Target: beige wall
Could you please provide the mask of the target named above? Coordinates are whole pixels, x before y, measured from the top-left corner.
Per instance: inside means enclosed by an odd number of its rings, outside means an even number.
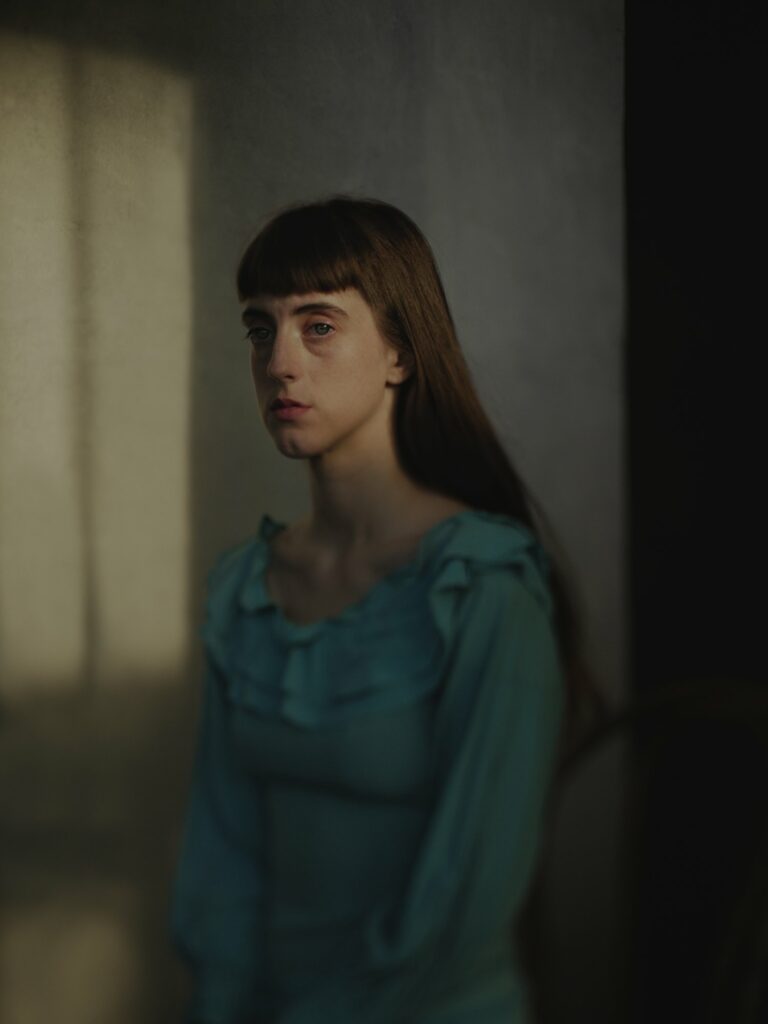
[[[179,1005],[185,983],[164,942],[166,885],[172,867],[194,734],[200,651],[197,637],[204,575],[217,551],[251,533],[263,511],[290,519],[305,507],[303,467],[278,457],[259,425],[231,277],[239,252],[264,214],[288,200],[347,190],[391,200],[413,216],[433,243],[464,348],[484,400],[511,454],[543,503],[570,554],[588,613],[595,666],[613,692],[622,692],[625,654],[622,371],[621,12],[618,2],[547,0],[541,4],[444,2],[188,4],[114,3],[65,13],[51,1],[29,9],[6,3],[0,13],[0,695],[0,765],[6,903],[0,940],[0,1014],[6,1023],[169,1021]],[[619,752],[613,761],[569,796],[552,867],[553,921],[568,921],[567,935],[552,944],[552,968],[596,1019],[612,1017],[603,977],[586,969],[596,953],[611,971]],[[599,900],[586,907],[584,889],[599,880]]]

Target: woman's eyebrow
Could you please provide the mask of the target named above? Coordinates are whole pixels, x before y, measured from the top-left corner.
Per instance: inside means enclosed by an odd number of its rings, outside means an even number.
[[[309,312],[330,312],[335,313],[345,318],[349,316],[345,310],[330,303],[315,302],[303,304],[295,307],[291,310],[291,315],[298,315]],[[274,318],[271,313],[263,309],[251,306],[249,306],[242,312],[242,319],[245,324],[255,319],[263,319],[274,323]]]

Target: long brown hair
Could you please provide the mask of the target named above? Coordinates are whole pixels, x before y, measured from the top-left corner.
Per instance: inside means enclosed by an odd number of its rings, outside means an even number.
[[[244,251],[237,272],[237,288],[241,301],[258,294],[276,296],[357,288],[370,306],[380,331],[414,369],[399,386],[395,409],[395,435],[399,460],[404,472],[419,484],[482,510],[510,515],[528,527],[546,550],[550,560],[555,629],[566,683],[566,739],[590,711],[603,711],[605,702],[584,657],[581,618],[563,567],[564,556],[543,510],[514,468],[482,406],[460,345],[432,249],[417,225],[401,210],[383,201],[337,194],[315,202],[292,204],[275,213]]]

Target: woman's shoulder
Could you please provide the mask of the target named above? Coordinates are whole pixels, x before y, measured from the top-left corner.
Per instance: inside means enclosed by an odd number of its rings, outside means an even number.
[[[534,530],[519,519],[507,513],[485,510],[457,500],[438,497],[430,506],[424,507],[402,522],[396,538],[380,547],[374,555],[378,570],[384,573],[421,549],[424,555],[435,554],[439,561],[460,559],[476,567],[518,567],[525,562],[530,562],[547,577],[550,570],[549,558]],[[265,512],[261,518],[257,531],[248,537],[220,551],[208,573],[209,585],[249,575],[253,565],[271,559],[289,566],[304,567],[317,556],[307,532],[308,522],[306,518],[287,524]]]
[[[398,542],[382,547],[361,578],[367,585],[380,579],[405,580],[409,575],[424,574],[431,580],[431,589],[472,589],[478,576],[513,576],[545,604],[550,605],[549,583],[550,565],[548,556],[533,530],[515,517],[505,513],[486,511],[455,500],[435,501],[430,509],[424,508],[400,530]],[[221,551],[208,573],[208,601],[230,606],[260,578],[268,565],[296,569],[292,576],[306,575],[313,558],[302,530],[307,520],[286,524],[265,513],[255,534]]]
[[[428,552],[436,570],[435,585],[438,589],[476,590],[494,588],[503,594],[510,590],[525,590],[550,614],[552,610],[551,561],[539,538],[532,528],[511,514],[475,508],[469,508],[447,521],[448,530],[438,528],[433,534],[435,552]]]

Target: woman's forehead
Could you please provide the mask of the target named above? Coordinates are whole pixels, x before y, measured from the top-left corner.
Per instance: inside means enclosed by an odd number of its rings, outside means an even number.
[[[363,300],[357,289],[351,287],[343,290],[328,292],[315,291],[300,293],[293,293],[283,296],[278,296],[262,293],[247,297],[240,302],[243,308],[258,308],[272,310],[291,310],[296,313],[304,311],[306,306],[329,307],[337,306],[343,313],[347,307],[351,310]]]

